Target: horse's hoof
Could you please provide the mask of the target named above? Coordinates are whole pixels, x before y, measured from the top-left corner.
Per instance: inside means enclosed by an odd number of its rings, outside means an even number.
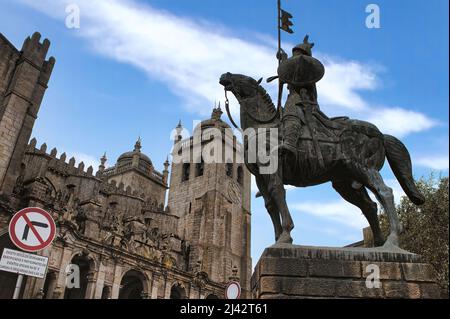
[[[385,248],[398,248],[399,246],[399,242],[398,235],[396,234],[390,234],[387,239],[383,246]]]
[[[377,238],[379,239],[374,239],[374,246],[376,247],[380,247],[384,245],[385,243],[384,239],[382,238]]]
[[[293,240],[289,233],[283,232],[280,236],[276,242],[276,244],[292,244]]]

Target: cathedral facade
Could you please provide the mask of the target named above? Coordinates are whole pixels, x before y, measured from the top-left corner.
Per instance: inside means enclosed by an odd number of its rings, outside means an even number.
[[[163,171],[158,171],[149,157],[142,150],[141,139],[137,140],[133,148],[119,156],[114,165],[107,167],[107,157],[103,155],[99,168],[88,167],[54,148],[50,150],[45,143],[39,144],[30,136],[55,62],[54,58],[46,58],[50,44],[48,40],[40,41],[40,34],[36,33],[26,39],[21,50],[17,49],[0,33],[0,255],[5,247],[15,249],[8,236],[8,223],[14,213],[25,207],[40,207],[52,214],[58,228],[53,244],[37,254],[48,257],[48,269],[45,279],[26,277],[22,285],[20,298],[75,299],[115,299],[120,298],[147,299],[224,298],[225,285],[231,280],[239,280],[243,290],[242,297],[250,298],[251,259],[250,254],[250,174],[240,159],[241,145],[234,136],[227,136],[230,128],[221,118],[221,108],[214,108],[211,118],[202,122],[196,127],[192,136],[183,139],[181,123],[177,128],[171,161],[163,162]],[[11,298],[18,275],[0,271],[0,298]],[[206,161],[201,150],[207,149],[210,156],[213,144],[227,150],[228,158],[224,160]],[[80,275],[79,288],[73,288],[67,283],[71,265],[77,265]]]

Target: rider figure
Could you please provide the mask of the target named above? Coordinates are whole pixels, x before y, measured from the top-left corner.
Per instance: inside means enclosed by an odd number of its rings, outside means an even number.
[[[298,140],[301,134],[302,122],[311,122],[311,113],[321,117],[326,120],[330,119],[323,113],[321,111],[317,101],[317,92],[315,83],[300,86],[296,86],[292,84],[288,84],[288,88],[289,92],[283,114],[284,139],[279,151],[283,154],[288,153],[296,158]],[[292,49],[292,56],[306,55],[312,57],[312,49],[314,43],[308,43],[308,36],[306,36],[303,42]],[[281,48],[277,55],[277,57],[281,63],[288,58],[286,53]],[[312,123],[303,123],[308,124]]]

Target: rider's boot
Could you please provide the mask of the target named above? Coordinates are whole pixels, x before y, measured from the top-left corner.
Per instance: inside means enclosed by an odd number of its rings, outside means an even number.
[[[289,122],[285,122],[285,135],[282,143],[278,149],[281,156],[286,162],[292,165],[297,162],[297,143],[299,138],[301,127],[297,122],[291,121],[287,121]]]

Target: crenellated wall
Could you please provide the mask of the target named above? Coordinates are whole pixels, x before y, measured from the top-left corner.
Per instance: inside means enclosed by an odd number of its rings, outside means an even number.
[[[46,56],[51,42],[47,39],[40,43],[41,35],[37,32],[30,37],[26,38],[20,52],[16,49],[1,35],[0,40],[0,71],[2,75],[0,82],[0,179],[0,194],[7,196],[11,193],[16,179],[19,174],[21,160],[30,137],[49,80],[56,60],[52,57],[46,60]]]

